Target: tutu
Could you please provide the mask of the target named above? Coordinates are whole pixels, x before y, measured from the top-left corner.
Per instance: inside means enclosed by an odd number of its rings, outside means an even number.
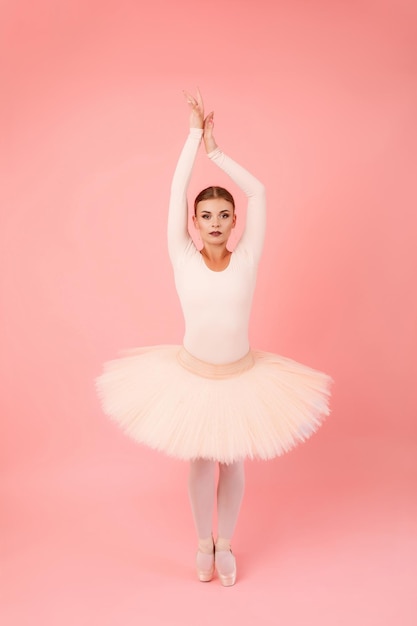
[[[298,443],[306,440],[320,425],[325,416],[329,414],[329,401],[331,378],[325,374],[282,356],[262,351],[251,351],[239,361],[222,365],[213,365],[196,359],[181,346],[170,345],[146,347],[124,353],[122,357],[105,364],[104,372],[96,381],[98,393],[105,413],[118,423],[130,437],[155,449],[184,460],[203,458],[229,463],[246,458],[270,459],[290,450]]]

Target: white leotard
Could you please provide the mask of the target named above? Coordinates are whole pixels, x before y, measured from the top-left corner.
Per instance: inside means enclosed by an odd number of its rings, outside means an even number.
[[[247,196],[248,202],[245,231],[231,256],[228,268],[219,272],[208,269],[201,254],[195,246],[188,231],[187,189],[202,136],[202,130],[192,127],[181,153],[172,181],[168,222],[168,246],[170,258],[174,269],[175,282],[185,321],[184,347],[198,359],[215,364],[234,362],[244,356],[249,350],[248,328],[253,292],[255,287],[257,268],[262,249],[265,230],[265,189],[261,182],[217,148],[207,155],[213,162],[228,174]]]

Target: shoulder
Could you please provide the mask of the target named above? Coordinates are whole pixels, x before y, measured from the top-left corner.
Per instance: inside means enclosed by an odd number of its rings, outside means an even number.
[[[253,253],[253,250],[249,247],[245,246],[244,241],[240,240],[236,246],[234,250],[232,255],[236,264],[257,269],[258,261]]]
[[[199,261],[201,256],[199,251],[196,247],[191,237],[189,237],[188,241],[181,251],[177,253],[173,259],[171,259],[173,266],[175,270],[180,270],[181,268],[188,267],[191,265],[195,265]]]

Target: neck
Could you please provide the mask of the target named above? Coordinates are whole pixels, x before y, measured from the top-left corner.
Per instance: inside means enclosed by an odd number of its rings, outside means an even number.
[[[200,250],[201,254],[211,261],[216,262],[220,261],[228,256],[232,253],[227,249],[226,245],[222,246],[214,246],[206,245]]]

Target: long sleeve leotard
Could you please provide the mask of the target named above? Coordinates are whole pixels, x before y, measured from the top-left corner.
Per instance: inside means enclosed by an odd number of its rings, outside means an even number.
[[[231,256],[228,267],[222,271],[214,271],[208,268],[201,254],[194,244],[188,231],[187,189],[202,136],[202,130],[192,127],[181,153],[172,181],[168,220],[168,249],[174,272],[175,282],[185,321],[184,347],[195,357],[205,362],[218,364],[236,361],[245,355],[249,349],[248,330],[252,299],[256,281],[257,268],[262,249],[265,230],[266,209],[264,185],[251,174],[217,148],[207,156],[220,168],[242,189],[248,200],[246,224],[243,234]]]

